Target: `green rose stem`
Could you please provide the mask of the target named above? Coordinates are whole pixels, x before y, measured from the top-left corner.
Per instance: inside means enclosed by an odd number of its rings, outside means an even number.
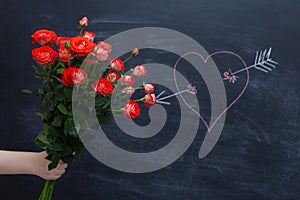
[[[122,62],[125,63],[128,61],[133,57],[135,56],[131,53],[130,56],[129,56]]]
[[[44,187],[41,194],[39,198],[39,200],[51,200],[52,198],[54,186],[56,181],[54,180],[47,180],[45,183]]]
[[[133,100],[136,102],[141,102],[145,101],[145,97],[142,98],[137,100]]]

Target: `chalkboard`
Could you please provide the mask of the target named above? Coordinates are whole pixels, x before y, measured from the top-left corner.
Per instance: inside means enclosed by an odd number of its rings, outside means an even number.
[[[74,200],[89,199],[103,199],[107,200],[126,199],[134,200],[161,199],[183,200],[214,199],[299,199],[300,164],[299,153],[300,146],[299,123],[299,84],[300,43],[298,38],[300,34],[299,18],[300,2],[296,0],[284,1],[276,0],[254,1],[188,0],[118,1],[114,0],[108,1],[58,1],[30,0],[26,1],[10,1],[2,2],[1,11],[1,71],[0,75],[1,89],[1,126],[0,149],[30,151],[39,151],[32,141],[43,125],[34,112],[41,110],[39,98],[21,93],[23,88],[38,89],[40,82],[33,77],[31,51],[33,47],[30,36],[35,31],[42,28],[53,30],[59,35],[77,36],[76,22],[85,15],[90,19],[89,30],[96,32],[96,40],[104,40],[113,35],[133,28],[150,27],[161,27],[178,31],[192,38],[203,46],[209,54],[220,51],[234,52],[241,56],[248,66],[253,63],[256,51],[272,47],[272,57],[280,65],[267,74],[257,70],[250,70],[249,83],[244,94],[226,113],[226,119],[221,136],[212,150],[205,158],[199,159],[198,154],[207,131],[200,121],[196,138],[186,152],[176,161],[163,169],[146,173],[126,173],[111,168],[101,163],[85,150],[81,158],[67,169],[67,173],[57,182],[53,199]],[[162,147],[175,137],[178,127],[176,123],[180,114],[177,98],[170,99],[172,106],[165,106],[168,114],[174,116],[162,132],[146,140],[138,140],[119,132],[117,127],[105,127],[107,136],[117,145],[127,150],[135,152],[147,152]],[[0,179],[0,199],[37,199],[44,181],[36,177],[23,175],[9,176],[2,175]],[[187,61],[183,60],[177,68],[198,90],[197,99],[201,103],[200,108],[204,118],[209,119],[211,112],[210,97],[202,77]],[[160,63],[173,67],[179,56],[163,50],[143,49],[140,56],[130,64],[141,63]],[[227,102],[231,102],[243,87],[246,81],[246,74],[241,74],[239,79],[234,85],[224,80]],[[222,77],[222,72],[241,64],[233,57],[220,55],[213,57]],[[140,121],[135,122],[140,125],[146,125],[149,121],[146,108],[142,108],[143,115]],[[158,91],[166,90],[170,93],[164,86],[158,85]]]

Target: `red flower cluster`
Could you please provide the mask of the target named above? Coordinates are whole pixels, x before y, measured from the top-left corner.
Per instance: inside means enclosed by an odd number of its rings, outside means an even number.
[[[94,43],[95,33],[88,31],[83,32],[84,28],[88,26],[88,18],[84,17],[79,21],[78,26],[80,30],[80,36],[72,37],[57,37],[55,32],[48,30],[37,30],[32,36],[32,43],[41,45],[43,46],[32,50],[33,59],[43,66],[53,66],[57,70],[56,66],[65,66],[60,69],[62,84],[67,87],[71,87],[75,85],[81,85],[87,81],[88,75],[85,71],[73,66],[79,66],[75,64],[79,59],[74,59],[80,57],[87,57],[91,52],[95,59],[89,59],[86,61],[88,65],[93,65],[98,61],[103,62],[109,60],[109,55],[112,49],[111,45],[102,41],[101,41],[96,44]],[[115,85],[119,80],[121,85],[126,86],[122,92],[128,97],[131,97],[137,88],[134,87],[135,81],[135,77],[141,78],[147,75],[147,71],[145,65],[139,65],[135,67],[131,75],[124,75],[124,62],[119,58],[110,59],[110,65],[109,65],[106,77],[101,77],[96,83],[91,85],[97,94],[105,96],[113,95]],[[156,98],[154,92],[154,84],[145,84],[143,88],[138,88],[139,89],[144,89],[146,95],[138,101],[143,101],[147,107],[150,107],[156,103]],[[140,116],[140,107],[134,100],[130,100],[124,107],[124,115],[129,118],[136,118]],[[135,48],[134,47],[129,58],[139,55],[139,49]]]

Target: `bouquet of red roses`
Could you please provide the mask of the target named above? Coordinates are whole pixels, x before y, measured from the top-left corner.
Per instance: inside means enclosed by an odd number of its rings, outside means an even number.
[[[84,96],[90,94],[76,94],[75,86],[92,87],[95,94],[95,104],[97,117],[100,124],[112,124],[111,113],[111,96],[118,81],[124,86],[121,95],[129,97],[134,93],[136,89],[143,89],[146,93],[143,98],[136,100],[130,100],[119,111],[123,112],[126,118],[136,118],[140,116],[140,108],[137,102],[144,102],[149,108],[156,103],[153,84],[144,84],[142,87],[134,88],[134,83],[135,77],[142,77],[147,75],[147,71],[144,65],[139,65],[134,68],[131,75],[124,75],[124,64],[130,59],[138,55],[138,49],[133,49],[128,58],[123,61],[119,58],[111,59],[107,68],[103,67],[104,61],[109,61],[109,55],[112,50],[111,45],[102,41],[94,43],[95,33],[83,30],[88,26],[88,19],[85,17],[79,21],[78,27],[80,31],[79,36],[73,37],[57,37],[55,32],[48,30],[38,30],[32,36],[32,42],[42,46],[32,50],[33,59],[39,64],[39,67],[33,66],[35,73],[35,77],[41,80],[42,84],[40,88],[36,91],[32,91],[25,89],[21,91],[32,94],[40,97],[43,111],[35,113],[43,120],[43,128],[36,138],[35,143],[40,147],[46,150],[49,155],[45,158],[51,161],[48,167],[50,171],[55,168],[60,161],[68,164],[73,162],[75,155],[81,154],[84,146],[77,133],[72,114],[72,94]],[[39,199],[44,200],[51,199],[55,182],[54,180],[47,180]],[[80,69],[81,64],[84,62],[89,64],[91,70],[102,66],[105,73],[97,74]],[[93,54],[95,59],[91,60],[85,60],[89,54]],[[98,80],[94,83],[90,83],[89,79],[94,80],[95,76]],[[82,112],[82,117],[84,120],[86,112]],[[87,124],[88,128],[95,125]]]

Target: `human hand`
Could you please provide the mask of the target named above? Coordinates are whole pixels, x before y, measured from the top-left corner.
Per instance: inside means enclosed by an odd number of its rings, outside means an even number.
[[[32,164],[33,164],[33,174],[38,176],[46,180],[56,180],[62,176],[64,174],[67,167],[67,164],[66,164],[61,161],[59,162],[57,167],[49,171],[48,170],[48,166],[50,163],[50,161],[44,158],[47,156],[47,152],[46,151],[42,151],[44,152],[37,153]]]

